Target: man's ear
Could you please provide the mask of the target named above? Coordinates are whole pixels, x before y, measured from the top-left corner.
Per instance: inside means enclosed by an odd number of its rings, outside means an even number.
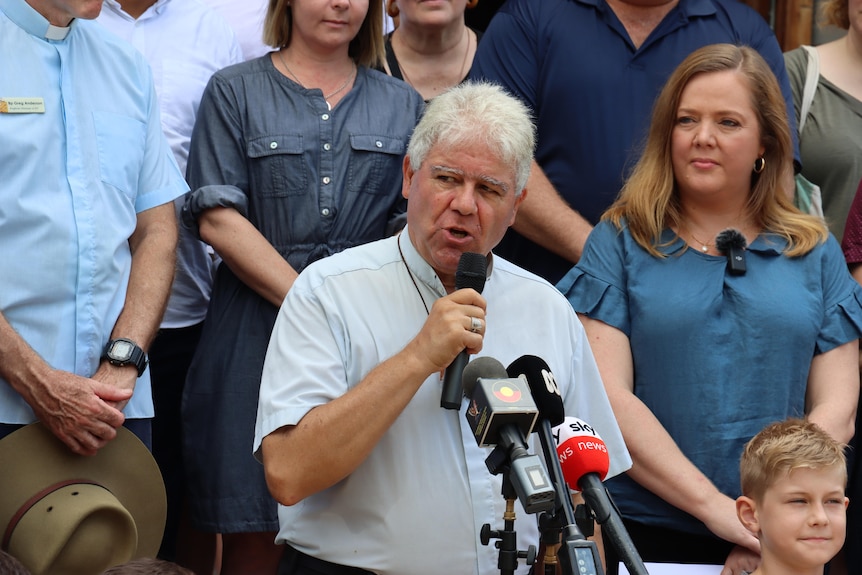
[[[402,195],[405,199],[409,199],[409,193],[410,187],[414,173],[410,163],[410,159],[409,155],[405,155],[402,166]]]
[[[741,496],[736,501],[736,505],[737,517],[745,528],[754,535],[758,536],[760,531],[756,503],[751,497]]]

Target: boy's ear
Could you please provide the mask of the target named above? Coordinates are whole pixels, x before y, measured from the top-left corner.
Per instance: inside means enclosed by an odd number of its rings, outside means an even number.
[[[758,536],[760,531],[757,513],[756,503],[751,497],[741,496],[736,501],[736,508],[738,518],[744,527],[755,536]]]

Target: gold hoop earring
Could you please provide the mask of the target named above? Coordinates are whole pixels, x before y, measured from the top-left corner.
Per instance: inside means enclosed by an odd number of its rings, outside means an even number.
[[[479,0],[467,0],[466,4],[466,8],[471,9],[475,8],[478,4]]]
[[[761,156],[756,159],[754,163],[754,170],[753,168],[754,173],[760,174],[765,168],[766,163],[765,158]]]
[[[395,1],[396,0],[388,0],[387,4],[386,9],[387,14],[392,18],[396,18],[400,15],[400,11]]]

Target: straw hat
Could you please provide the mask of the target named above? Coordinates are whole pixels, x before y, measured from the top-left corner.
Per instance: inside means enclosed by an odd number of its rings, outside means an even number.
[[[21,428],[0,441],[0,547],[17,558],[35,575],[98,575],[107,568],[138,557],[155,556],[159,548],[166,520],[166,494],[160,471],[148,449],[134,434],[122,427],[117,430],[117,437],[91,457],[75,455],[40,422]]]

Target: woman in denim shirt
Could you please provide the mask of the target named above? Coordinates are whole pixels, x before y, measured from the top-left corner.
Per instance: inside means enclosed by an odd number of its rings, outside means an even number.
[[[382,238],[399,228],[407,204],[401,195],[401,166],[408,139],[424,107],[422,98],[408,85],[369,68],[382,61],[382,2],[370,0],[272,0],[265,21],[265,40],[279,50],[263,57],[222,70],[213,76],[203,97],[191,144],[187,176],[192,190],[184,208],[183,221],[221,257],[202,338],[189,373],[183,400],[184,444],[187,456],[191,521],[197,528],[223,534],[222,574],[274,572],[282,548],[273,543],[278,526],[276,504],[267,491],[262,468],[253,458],[251,451],[261,370],[276,312],[297,274],[312,262],[349,247]]]

